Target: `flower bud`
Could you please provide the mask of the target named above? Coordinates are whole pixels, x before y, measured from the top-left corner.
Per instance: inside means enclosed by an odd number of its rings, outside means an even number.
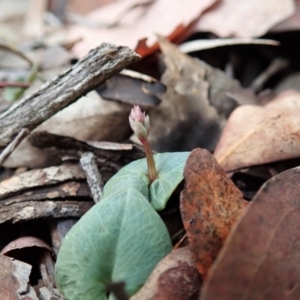
[[[157,178],[158,174],[157,172],[153,155],[150,145],[148,141],[148,136],[150,129],[150,121],[149,116],[145,116],[145,112],[142,112],[139,106],[134,106],[129,116],[129,122],[132,129],[134,133],[135,133],[142,144],[144,148],[146,156],[148,168],[148,174],[150,181],[151,182],[152,182]]]
[[[142,112],[139,106],[134,106],[129,116],[129,122],[131,127],[133,131],[137,136],[141,142],[147,139],[150,129],[150,123],[149,116],[145,116],[145,112]]]

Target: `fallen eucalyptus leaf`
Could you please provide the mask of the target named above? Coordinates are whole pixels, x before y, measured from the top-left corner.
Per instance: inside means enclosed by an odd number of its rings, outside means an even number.
[[[274,177],[264,184],[243,215],[230,233],[213,266],[209,271],[207,280],[204,284],[200,300],[248,300],[252,299],[259,300],[271,300],[284,299],[295,300],[300,299],[299,281],[300,277],[300,236],[300,210],[299,186],[300,176],[300,167],[286,171]]]
[[[191,152],[184,169],[185,187],[181,194],[180,205],[183,223],[187,233],[190,248],[195,261],[196,266],[200,274],[205,277],[209,268],[214,260],[217,256],[231,228],[245,208],[247,203],[243,198],[242,193],[227,176],[225,172],[219,165],[212,155],[206,149],[196,149]]]
[[[219,163],[226,171],[230,171],[250,166],[263,164],[281,160],[299,157],[299,153],[300,137],[299,133],[300,129],[300,121],[299,117],[300,109],[300,93],[292,91],[287,91],[282,93],[270,102],[264,106],[246,105],[238,107],[230,116],[214,153],[215,157]]]

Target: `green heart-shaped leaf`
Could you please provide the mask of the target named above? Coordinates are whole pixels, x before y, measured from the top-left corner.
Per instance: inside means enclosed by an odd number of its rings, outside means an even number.
[[[107,299],[105,284],[111,281],[125,281],[127,294],[132,295],[138,290],[148,277],[155,266],[165,255],[171,251],[172,245],[165,225],[153,208],[160,210],[164,208],[168,199],[183,177],[183,168],[189,153],[163,153],[154,156],[159,176],[151,185],[147,175],[147,165],[145,159],[138,160],[126,166],[110,179],[104,189],[103,197],[100,202],[87,212],[68,233],[61,246],[56,265],[56,281],[59,288],[68,300],[82,300]]]
[[[64,240],[61,247],[56,265],[56,280],[59,288],[67,299],[82,300],[107,299],[105,282],[125,280],[127,292],[131,295],[138,290],[145,281],[156,264],[173,248],[165,225],[143,195],[134,188],[129,188],[128,191],[113,195],[103,199],[83,216],[73,227]]]
[[[118,193],[120,190],[128,188],[128,186],[134,186],[147,197],[146,195],[150,192],[150,202],[153,208],[158,211],[164,209],[169,198],[178,185],[183,179],[183,169],[190,152],[180,152],[176,153],[169,153],[155,154],[154,157],[158,174],[158,178],[152,182],[152,184],[148,187],[150,183],[148,176],[148,171],[146,159],[142,159],[132,162],[122,169],[115,175],[111,178],[104,188],[104,196],[113,193]]]

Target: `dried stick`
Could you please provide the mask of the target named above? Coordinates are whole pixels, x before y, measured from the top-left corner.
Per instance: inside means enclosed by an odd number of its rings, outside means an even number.
[[[23,128],[19,133],[8,146],[4,149],[0,155],[0,167],[4,162],[11,154],[21,142],[30,132],[28,128]]]
[[[287,67],[289,62],[287,60],[280,58],[275,58],[271,63],[256,79],[252,82],[251,87],[254,92],[258,92],[261,91],[265,83],[273,76]]]
[[[104,184],[100,173],[97,166],[94,153],[89,152],[85,152],[87,153],[83,153],[80,160],[81,166],[84,171],[86,175],[87,181],[89,186],[95,203],[98,203],[102,197],[102,192]]]
[[[121,47],[105,43],[92,50],[72,67],[53,80],[44,84],[39,90],[32,95],[21,100],[14,105],[0,116],[0,148],[5,147],[22,128],[26,128],[32,130],[60,110],[74,102],[79,98],[94,89],[114,74],[120,71],[128,65],[138,60],[139,56],[127,47]]]

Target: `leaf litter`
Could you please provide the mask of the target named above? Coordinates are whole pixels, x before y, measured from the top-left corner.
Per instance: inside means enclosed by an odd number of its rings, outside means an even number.
[[[209,272],[207,281],[204,285],[200,300],[213,299],[284,299],[299,299],[299,280],[300,276],[299,263],[299,254],[300,246],[298,237],[300,232],[299,221],[299,190],[298,186],[300,173],[299,167],[286,171],[274,177],[264,184],[229,235],[215,263]]]
[[[211,264],[217,256],[233,225],[244,210],[247,204],[244,200],[241,192],[227,176],[225,172],[218,164],[211,154],[206,149],[196,149],[191,152],[186,164],[184,171],[185,187],[181,194],[180,205],[183,223],[186,230],[189,242],[189,246],[194,257],[196,266],[200,274],[205,278]]]
[[[299,98],[300,94],[294,91],[287,91],[280,94],[270,102],[263,106],[241,106],[232,113],[224,129],[223,134],[215,150],[214,155],[220,164],[226,171],[230,171],[255,165],[265,164],[279,160],[289,159],[299,157],[299,138],[300,124],[298,116],[300,103]]]
[[[298,32],[285,32],[299,27],[297,19],[298,1],[239,2],[232,0],[195,2],[145,1],[140,2],[127,0],[83,3],[73,0],[58,6],[54,1],[38,10],[34,3],[24,0],[22,6],[3,0],[0,21],[6,49],[0,52],[0,86],[5,87],[4,94],[0,89],[0,111],[5,112],[11,105],[7,96],[8,86],[18,87],[19,78],[27,79],[32,67],[15,58],[17,54],[37,66],[36,75],[29,84],[22,86],[24,94],[30,96],[44,81],[51,80],[77,61],[73,56],[82,57],[101,41],[130,46],[145,57],[127,70],[115,75],[87,95],[44,122],[14,151],[0,170],[0,189],[2,193],[0,207],[0,251],[19,241],[25,245],[10,252],[29,252],[30,256],[18,256],[19,261],[0,256],[1,280],[5,287],[0,290],[0,298],[62,299],[61,293],[67,293],[70,299],[107,299],[107,291],[117,299],[182,299],[279,299],[298,299],[298,284],[297,199],[298,169],[299,161],[297,120],[299,59]],[[133,137],[128,121],[129,109],[138,104],[149,113],[151,121],[150,142],[155,152],[166,152],[155,154],[158,177],[152,181],[147,174],[147,165],[141,145],[133,144],[141,136],[137,131]],[[92,155],[99,169],[98,176],[103,182],[91,182],[92,174],[81,170],[79,159]],[[39,245],[49,245],[58,254],[56,283],[54,279],[54,257],[51,250],[36,252]],[[104,195],[95,206],[90,192],[96,186],[101,196],[104,182]],[[1,134],[5,134],[5,119],[0,120]],[[23,121],[21,112],[11,126]],[[113,62],[117,54],[110,52],[108,56]],[[60,99],[47,99],[53,105]],[[19,103],[10,108],[18,110]],[[82,276],[83,268],[89,276]],[[70,27],[63,25],[67,19]],[[66,277],[71,284],[66,286]]]

